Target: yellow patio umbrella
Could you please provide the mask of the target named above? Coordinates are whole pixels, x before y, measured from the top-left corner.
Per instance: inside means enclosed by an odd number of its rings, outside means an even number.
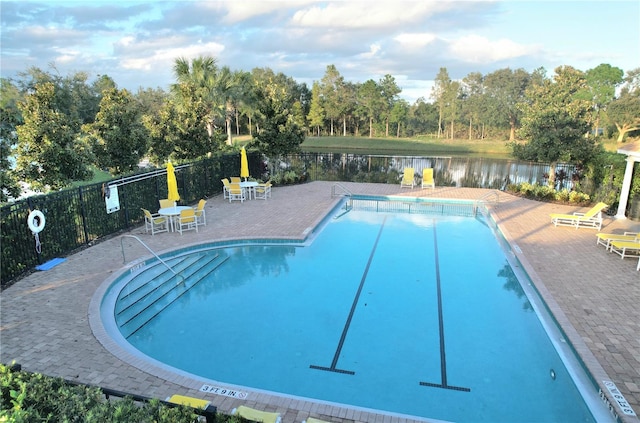
[[[167,174],[168,194],[167,198],[172,201],[177,202],[180,198],[178,191],[177,182],[174,168],[171,162],[168,162],[167,167]]]
[[[240,173],[240,177],[245,178],[245,181],[249,176],[248,161],[245,148],[243,146],[241,149],[241,160]]]

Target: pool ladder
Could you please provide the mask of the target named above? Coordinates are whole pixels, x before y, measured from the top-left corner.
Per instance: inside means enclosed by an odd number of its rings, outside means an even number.
[[[499,203],[499,192],[494,190],[491,191],[484,194],[474,202],[473,207],[474,217],[478,210],[486,210],[486,208],[480,207],[486,204],[495,204]]]
[[[333,197],[338,196],[347,197],[351,197],[352,193],[345,187],[342,184],[338,183],[334,183],[332,186],[331,192],[331,196]]]
[[[184,283],[184,277],[174,271],[174,269],[170,266],[163,260],[147,245],[138,237],[133,235],[123,235],[121,239],[121,247],[123,258],[123,263],[126,263],[125,250],[124,252],[123,238],[126,237],[134,238],[144,247],[156,258],[170,271],[179,279],[177,284]]]

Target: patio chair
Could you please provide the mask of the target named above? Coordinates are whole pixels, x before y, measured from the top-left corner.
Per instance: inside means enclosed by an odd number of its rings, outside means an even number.
[[[435,189],[435,183],[434,179],[433,168],[423,168],[422,188],[429,187]]]
[[[226,178],[222,179],[221,180],[223,184],[223,199],[228,198],[229,185],[230,183],[228,179]]]
[[[415,184],[414,172],[414,168],[405,168],[401,182],[401,188],[404,187],[408,187],[413,188]]]
[[[159,208],[165,208],[174,207],[176,203],[175,201],[167,199],[160,199],[159,202]]]
[[[231,410],[231,415],[237,415],[251,421],[263,423],[280,423],[281,419],[280,413],[274,412],[269,412],[257,410],[246,406],[240,406]]]
[[[240,183],[241,181],[241,177],[230,177],[230,182],[233,183]]]
[[[635,241],[640,240],[640,233],[636,232],[625,232],[622,234],[604,233],[600,233],[596,234],[596,245],[603,245],[608,250],[610,246],[611,241]]]
[[[613,252],[621,256],[622,260],[626,257],[640,257],[640,241],[625,241],[615,240],[611,241],[609,251]]]
[[[258,199],[262,199],[266,200],[267,198],[271,197],[271,189],[272,185],[270,181],[265,182],[267,183],[256,185],[254,192],[254,198]]]
[[[600,202],[586,212],[582,213],[575,212],[572,214],[563,214],[555,213],[550,215],[554,226],[569,226],[574,227],[577,229],[581,227],[601,229],[603,219],[602,218],[602,211],[609,206],[602,202]]]
[[[229,191],[228,196],[229,194],[229,202],[231,202],[235,200],[240,200],[238,201],[243,202],[246,198],[245,189],[240,186],[239,183],[230,183],[229,187]]]
[[[169,224],[168,219],[157,214],[152,214],[148,209],[141,208],[145,216],[145,230],[148,234],[149,230],[151,230],[153,236],[155,233],[168,232],[169,228]]]
[[[176,217],[174,221],[178,231],[182,235],[183,231],[190,230],[194,230],[198,233],[198,222],[195,213],[195,209],[189,208],[181,211],[179,216]]]
[[[201,199],[198,204],[198,205],[195,209],[195,215],[198,221],[198,225],[202,225],[206,226],[206,215],[205,210],[206,200],[202,199]]]

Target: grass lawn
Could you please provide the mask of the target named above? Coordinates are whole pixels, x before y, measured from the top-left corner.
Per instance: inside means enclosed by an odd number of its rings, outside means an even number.
[[[333,136],[335,137],[307,137],[301,146],[302,150],[306,152],[328,152],[389,155],[475,155],[486,157],[509,157],[511,150],[505,140],[465,140],[461,139],[451,140],[438,139],[433,137],[423,136],[412,138],[378,138]]]

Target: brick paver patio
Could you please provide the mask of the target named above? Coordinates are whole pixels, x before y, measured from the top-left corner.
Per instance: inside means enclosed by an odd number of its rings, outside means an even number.
[[[128,262],[148,256],[148,252],[132,238],[117,236],[98,243],[69,257],[66,261],[50,270],[33,273],[2,292],[0,296],[0,360],[5,364],[15,360],[26,370],[152,397],[162,398],[178,393],[209,399],[224,413],[242,404],[283,414],[283,423],[299,422],[310,415],[334,422],[364,422],[411,421],[397,416],[379,415],[356,409],[336,407],[332,405],[258,393],[246,401],[198,391],[203,383],[169,373],[164,374],[114,347],[96,327],[96,292],[105,287],[105,282],[123,267],[123,248]],[[595,230],[555,227],[550,223],[549,214],[555,212],[574,212],[576,207],[535,202],[499,192],[499,203],[490,206],[494,217],[550,309],[598,383],[607,380],[613,381],[636,412],[640,411],[640,273],[636,271],[637,259],[622,259],[595,245]],[[199,232],[146,234],[142,226],[128,233],[139,237],[157,253],[180,246],[218,240],[245,238],[301,238],[322,219],[338,200],[330,195],[333,182],[311,182],[303,185],[273,188],[273,198],[266,201],[255,200],[231,204],[220,196],[209,199],[206,206],[207,224]],[[476,199],[486,194],[488,190],[463,188],[401,189],[399,185],[340,183],[353,193]],[[640,231],[640,222],[606,218],[602,232]],[[619,407],[613,406],[624,422],[638,422],[636,418],[623,416]]]

